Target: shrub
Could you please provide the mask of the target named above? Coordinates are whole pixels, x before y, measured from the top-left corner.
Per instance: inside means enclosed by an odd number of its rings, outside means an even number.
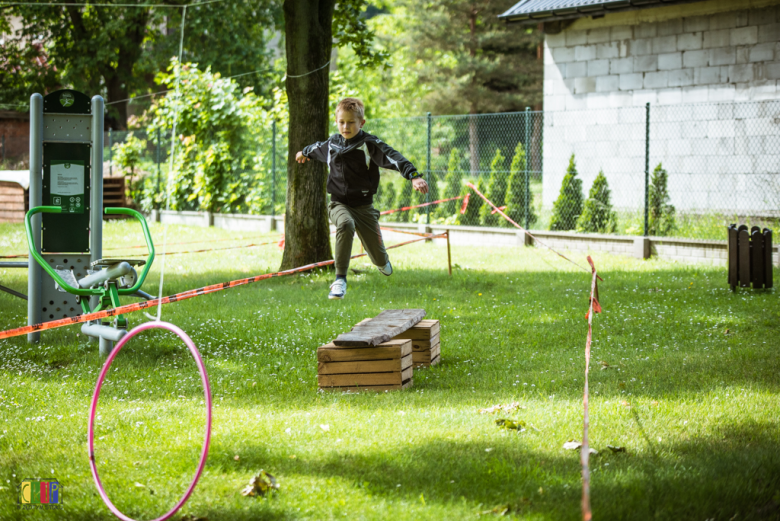
[[[490,176],[487,189],[486,197],[497,207],[501,207],[505,205],[507,184],[503,169],[505,158],[502,154],[500,149],[497,149],[490,165]],[[481,209],[480,216],[481,223],[486,226],[498,226],[500,222],[505,220],[496,212],[494,213],[493,207],[488,204],[484,204]]]
[[[397,198],[395,184],[392,180],[384,183],[380,182],[381,190],[381,204],[380,211],[388,210],[397,208],[396,203],[396,196]],[[393,221],[397,220],[398,214],[388,214],[386,218]]]
[[[675,211],[675,207],[669,203],[670,198],[668,191],[668,174],[660,162],[653,172],[649,188],[648,228],[647,235],[665,236],[671,234],[676,227]]]
[[[468,194],[470,194],[470,199],[465,213],[463,214],[458,213],[457,224],[475,226],[480,224],[480,214],[481,210],[485,204],[481,197],[464,185],[461,193],[464,197]],[[480,179],[477,185],[478,190],[484,194],[485,192],[484,180]]]
[[[617,216],[613,209],[611,202],[611,195],[606,178],[601,170],[594,181],[590,191],[588,199],[584,203],[583,211],[577,222],[577,231],[588,233],[614,233],[617,225]]]
[[[578,219],[582,211],[583,200],[582,189],[582,180],[578,177],[578,173],[576,169],[575,158],[574,154],[572,154],[566,174],[563,179],[560,194],[553,206],[553,211],[550,224],[550,230],[559,231],[574,230]]]
[[[132,132],[123,143],[115,143],[112,147],[113,163],[126,175],[135,176],[137,167],[139,166],[147,146],[147,141],[136,138]]]
[[[412,206],[413,192],[412,183],[408,181],[404,180],[403,184],[397,204],[397,208]],[[411,210],[407,210],[398,213],[398,222],[408,222],[412,220],[411,216],[413,211]]]
[[[443,198],[446,199],[457,197],[460,193],[462,186],[462,174],[460,168],[460,163],[461,159],[459,150],[454,146],[450,152],[446,176],[444,181],[446,186]],[[455,200],[438,205],[436,216],[441,217],[448,217],[453,215],[459,210],[460,206],[459,201]]]
[[[526,203],[525,173],[527,157],[522,143],[518,143],[510,168],[510,175],[508,184],[507,201],[507,215],[516,222],[523,227],[530,226],[537,222],[538,218],[534,211],[532,203],[532,194],[528,193],[528,200]],[[504,220],[505,226],[513,226],[508,221]],[[528,213],[526,223],[526,210]]]

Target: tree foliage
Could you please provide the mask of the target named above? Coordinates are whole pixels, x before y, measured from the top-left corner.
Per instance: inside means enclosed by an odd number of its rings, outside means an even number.
[[[515,111],[541,103],[542,63],[536,54],[543,35],[536,29],[507,24],[498,18],[500,14],[515,4],[516,0],[431,0],[423,2],[415,0],[405,0],[400,3],[406,8],[408,24],[405,41],[415,56],[425,64],[420,70],[420,81],[436,86],[425,95],[432,112],[443,114],[481,113]]]
[[[668,190],[668,172],[663,168],[662,163],[659,163],[653,172],[650,184],[649,191],[648,226],[647,235],[663,236],[671,234],[676,228],[675,207],[670,204],[670,198]]]
[[[518,224],[524,227],[529,227],[536,223],[538,219],[532,204],[532,194],[526,194],[526,184],[525,179],[527,164],[527,158],[525,149],[520,141],[516,147],[510,168],[510,174],[508,183],[507,198],[507,215]],[[505,226],[512,226],[508,221],[504,220]]]
[[[127,98],[147,93],[154,87],[153,80],[157,72],[165,69],[171,56],[178,55],[182,9],[137,7],[128,6],[124,0],[104,0],[100,6],[53,5],[23,5],[10,7],[7,14],[18,18],[22,27],[3,47],[4,57],[0,63],[30,62],[24,55],[30,44],[38,46],[41,59],[52,68],[47,73],[56,77],[53,81],[47,76],[43,78],[16,78],[29,89],[47,91],[57,84],[66,85],[89,95],[100,94],[105,98],[114,128],[125,129],[127,122]],[[267,32],[279,23],[279,6],[272,0],[240,1],[221,2],[191,7],[187,10],[184,53],[185,61],[199,62],[204,68],[213,65],[215,71],[236,74],[269,67],[270,60],[266,48]],[[249,75],[239,81],[249,85],[268,84],[269,76]]]
[[[251,87],[242,88],[233,80],[224,78],[208,69],[202,71],[194,64],[179,65],[178,60],[173,58],[167,72],[158,74],[156,83],[175,89],[169,95],[156,100],[148,115],[150,133],[160,128],[164,135],[172,131],[174,117],[177,121],[173,170],[166,184],[169,207],[176,210],[197,209],[213,212],[264,207],[268,196],[267,184],[271,149],[268,133],[264,131],[278,115],[263,109],[259,98],[252,91]],[[174,85],[178,77],[182,84],[177,95]]]
[[[577,220],[577,231],[588,233],[614,233],[617,226],[617,215],[613,208],[611,201],[611,192],[604,174],[601,170],[594,181],[590,191],[588,199],[585,201],[582,213]]]
[[[583,199],[582,188],[582,180],[578,177],[578,173],[576,167],[574,154],[572,154],[566,173],[563,179],[561,189],[558,197],[553,206],[553,211],[550,224],[550,230],[557,231],[575,230],[576,226],[577,220],[582,212]]]

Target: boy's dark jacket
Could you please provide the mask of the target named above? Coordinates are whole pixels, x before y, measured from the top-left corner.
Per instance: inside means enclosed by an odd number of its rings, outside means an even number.
[[[405,178],[410,180],[420,176],[413,164],[398,152],[375,136],[361,130],[356,136],[347,140],[339,134],[331,135],[327,141],[315,143],[304,148],[302,152],[304,156],[327,163],[330,171],[327,182],[327,192],[331,194],[331,200],[352,206],[359,206],[371,204],[379,184],[379,168],[392,169],[401,173]]]

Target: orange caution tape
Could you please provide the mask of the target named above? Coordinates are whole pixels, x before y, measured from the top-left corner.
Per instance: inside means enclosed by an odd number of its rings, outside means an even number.
[[[8,338],[61,327],[143,310],[149,308],[180,301],[225,290],[229,288],[240,286],[271,278],[289,275],[333,264],[335,260],[329,260],[303,266],[298,268],[231,281],[191,290],[165,297],[126,305],[115,308],[87,314],[50,321],[0,332],[0,339]],[[386,249],[391,249],[428,239],[426,238],[419,238],[390,246]],[[356,258],[368,255],[364,253],[352,256],[351,258]],[[445,233],[427,238],[446,237]]]

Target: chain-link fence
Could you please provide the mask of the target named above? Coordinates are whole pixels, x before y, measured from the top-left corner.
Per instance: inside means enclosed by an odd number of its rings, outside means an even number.
[[[427,196],[419,195],[396,172],[384,171],[374,206],[386,210],[460,196],[459,200],[390,215],[391,220],[483,226],[511,226],[473,193],[464,205],[470,181],[520,225],[533,229],[723,239],[725,224],[738,222],[778,229],[780,218],[780,100],[755,102],[627,107],[558,112],[523,111],[518,113],[378,119],[369,121],[364,128],[406,155],[427,177],[432,189]],[[273,124],[261,130],[256,139],[220,178],[227,191],[234,194],[220,211],[261,214],[283,213],[287,178],[287,128]],[[143,209],[166,207],[165,193],[169,166],[170,136],[154,131],[106,132],[104,154],[106,175],[126,175],[131,198]],[[27,168],[27,140],[7,137],[2,143],[4,169]],[[192,191],[186,179],[177,189],[181,202],[178,209],[199,209],[199,199],[187,196]],[[199,168],[208,171],[208,163]]]

